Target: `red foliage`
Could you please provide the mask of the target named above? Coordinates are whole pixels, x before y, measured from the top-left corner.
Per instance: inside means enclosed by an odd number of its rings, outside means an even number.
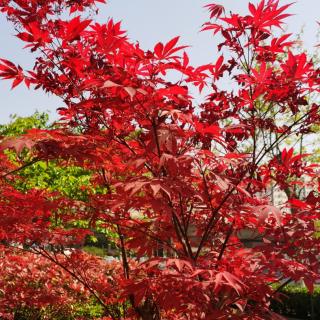
[[[102,260],[74,250],[66,254],[38,248],[32,253],[25,249],[15,247],[7,248],[2,247],[1,260],[0,264],[1,268],[0,279],[1,294],[0,299],[1,304],[0,315],[3,319],[13,319],[13,312],[18,309],[28,308],[35,310],[45,307],[49,307],[53,309],[56,314],[72,314],[72,305],[76,303],[84,303],[89,301],[89,297],[97,292],[104,294],[100,296],[102,303],[113,303],[117,300],[121,301],[121,297],[117,291],[117,273],[121,270],[118,263],[107,264]]]
[[[111,20],[104,25],[82,18],[81,11],[94,8],[95,1],[48,1],[2,0],[0,8],[21,31],[16,35],[38,53],[33,70],[26,72],[7,60],[0,60],[0,78],[13,80],[13,87],[22,82],[62,98],[66,106],[58,109],[60,116],[60,128],[53,130],[31,130],[23,138],[3,140],[2,149],[12,148],[19,152],[28,146],[35,160],[55,160],[62,165],[73,164],[92,170],[95,186],[107,188],[106,194],[92,194],[84,204],[36,190],[22,194],[9,185],[17,171],[8,165],[2,165],[0,224],[1,239],[5,245],[28,244],[31,250],[49,260],[54,272],[62,272],[60,287],[80,276],[81,285],[105,307],[107,317],[118,319],[279,319],[268,308],[270,299],[276,295],[268,284],[282,280],[303,280],[311,291],[319,274],[317,256],[320,240],[314,236],[314,221],[320,218],[318,174],[317,167],[308,163],[303,155],[294,155],[294,149],[280,151],[283,140],[290,136],[312,133],[312,126],[319,123],[319,107],[308,98],[319,91],[319,69],[307,55],[294,53],[290,35],[273,36],[273,29],[283,26],[289,5],[281,6],[277,0],[261,1],[258,5],[249,4],[249,15],[225,14],[222,6],[211,4],[207,6],[215,23],[205,23],[203,29],[220,33],[224,40],[218,47],[221,53],[214,63],[196,67],[189,65],[189,59],[177,37],[165,44],[157,43],[153,50],[144,51],[135,43],[130,42],[119,24]],[[110,278],[100,261],[74,252],[61,263],[55,252],[82,240],[85,233],[70,228],[70,222],[78,219],[89,221],[91,226],[97,222],[118,234],[122,269],[112,281],[119,295],[110,295]],[[34,278],[44,262],[26,255],[19,261],[32,270],[25,280]],[[191,84],[201,90],[206,86],[210,91],[204,103],[196,106],[189,92]],[[271,187],[284,191],[288,199],[278,206],[273,205],[267,195]],[[233,91],[220,89],[218,80],[229,75],[234,82]],[[55,292],[49,292],[50,298],[39,290],[30,303],[55,300]],[[181,73],[181,81],[170,82],[165,74],[170,70]],[[308,197],[298,197],[297,188],[307,188]],[[8,253],[4,263],[10,264],[16,258]],[[19,294],[29,294],[29,289],[22,284]],[[57,213],[62,222],[58,229],[54,223]],[[69,20],[61,20],[66,11],[73,14]],[[3,285],[2,291],[10,292],[11,286]],[[115,305],[124,303],[117,314]],[[247,242],[260,244],[247,246]]]

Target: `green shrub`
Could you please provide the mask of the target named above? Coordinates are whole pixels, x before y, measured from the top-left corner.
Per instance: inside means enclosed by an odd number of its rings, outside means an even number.
[[[302,319],[320,319],[320,287],[316,287],[313,294],[311,295],[306,288],[301,286],[295,285],[288,285],[282,289],[280,293],[280,297],[281,301],[273,300],[271,304],[271,309],[276,312],[283,315],[290,316]],[[313,318],[310,316],[313,315]]]
[[[86,252],[90,254],[102,257],[105,257],[107,255],[107,251],[103,248],[101,248],[93,246],[84,246],[82,249]]]
[[[93,299],[87,302],[79,304],[75,304],[64,309],[62,308],[56,308],[48,306],[40,309],[29,307],[22,307],[16,310],[14,314],[14,320],[70,320],[84,319],[89,320],[99,319],[104,316],[104,311],[102,306]]]

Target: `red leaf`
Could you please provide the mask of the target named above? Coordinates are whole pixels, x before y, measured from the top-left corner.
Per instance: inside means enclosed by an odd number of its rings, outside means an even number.
[[[210,14],[210,19],[214,18],[218,19],[225,11],[223,6],[222,5],[214,4],[209,4],[204,6],[204,7],[209,9]]]
[[[106,88],[119,87],[120,85],[113,82],[114,81],[108,80],[106,81],[105,81],[102,87],[102,88]]]
[[[201,31],[204,31],[213,30],[213,34],[215,35],[216,34],[220,31],[222,30],[222,26],[217,24],[207,23],[205,23],[202,28]]]
[[[158,182],[152,182],[150,185],[151,188],[153,192],[153,195],[156,196],[160,190],[161,188],[161,184]]]
[[[314,290],[314,281],[312,279],[308,279],[306,276],[303,280],[306,286],[307,287],[310,294],[313,294]]]
[[[161,59],[163,55],[163,51],[164,47],[162,43],[160,42],[156,44],[154,48],[154,52],[156,56],[160,59]]]
[[[65,34],[64,41],[72,41],[79,37],[79,36],[84,29],[86,29],[91,22],[91,20],[88,20],[80,21],[80,16],[78,16],[70,20],[66,25],[66,29]]]
[[[5,59],[0,59],[1,62],[3,62],[3,64],[0,63],[0,77],[4,79],[13,79],[12,89],[21,83],[25,78],[21,67],[19,66],[14,65],[13,63]]]
[[[232,288],[236,291],[238,295],[242,295],[241,294],[246,286],[245,285],[241,280],[232,274],[226,271],[222,271],[224,272],[219,272],[216,276],[215,281],[215,285],[214,290],[218,292],[219,292],[222,285],[226,285]]]
[[[289,199],[291,200],[287,201],[295,207],[304,209],[308,208],[308,204],[305,202],[298,199]]]
[[[26,32],[22,32],[22,33],[17,34],[17,37],[22,40],[26,42],[34,42],[34,37],[30,34]]]
[[[172,39],[165,45],[163,50],[164,54],[168,53],[175,46],[179,40],[180,37],[178,36]]]
[[[16,138],[8,138],[2,141],[2,142],[0,145],[1,150],[8,149],[8,148],[15,149],[15,150],[19,155],[25,148],[28,149],[32,149],[32,148],[36,143],[35,141],[27,137],[20,137]]]
[[[132,100],[135,95],[137,91],[137,90],[131,87],[124,87],[124,89],[128,94],[129,95],[131,100]]]

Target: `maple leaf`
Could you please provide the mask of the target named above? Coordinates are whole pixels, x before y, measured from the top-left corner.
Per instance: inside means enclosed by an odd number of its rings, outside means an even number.
[[[86,29],[91,22],[91,20],[85,20],[81,21],[79,15],[68,22],[65,26],[65,32],[66,36],[64,37],[64,41],[69,41],[71,42],[80,36],[81,32]]]
[[[0,149],[2,150],[9,149],[14,149],[19,156],[23,150],[26,149],[30,150],[31,149],[36,145],[36,140],[35,142],[32,138],[26,137],[19,137],[17,138],[7,138],[1,141],[0,145]]]
[[[283,23],[283,19],[288,17],[291,15],[282,13],[289,8],[293,4],[289,4],[279,7],[279,0],[270,0],[266,4],[264,0],[260,1],[255,7],[251,2],[249,5],[249,9],[252,15],[253,19],[253,24],[258,28],[267,32],[271,27],[275,26],[280,28]]]
[[[213,30],[213,34],[215,35],[216,34],[223,29],[222,26],[221,26],[217,24],[209,23],[205,23],[202,27],[201,31],[204,31]]]
[[[214,289],[217,293],[220,290],[222,285],[226,285],[230,287],[236,291],[238,295],[241,295],[242,291],[246,288],[246,285],[238,278],[232,274],[226,271],[222,271],[224,272],[219,272],[215,277],[215,285]]]
[[[207,4],[209,5],[205,5],[204,8],[208,8],[208,10],[210,13],[210,19],[214,18],[218,19],[225,11],[223,6],[222,5],[214,4]]]
[[[11,62],[5,59],[0,59],[1,63],[0,64],[0,77],[4,79],[14,79],[13,83],[12,84],[12,89],[14,88],[21,83],[25,79],[22,68],[19,65],[17,66]]]
[[[40,29],[39,25],[37,22],[33,22],[28,25],[27,30],[29,32],[22,32],[17,34],[17,37],[26,42],[32,42],[45,43],[49,43],[51,42],[51,38],[49,33],[48,30],[44,30]]]
[[[175,47],[178,42],[180,37],[176,37],[172,39],[166,44],[165,45],[160,42],[155,45],[154,50],[155,56],[159,59],[171,59],[175,57],[171,55],[183,49],[189,47],[187,46],[181,46]]]

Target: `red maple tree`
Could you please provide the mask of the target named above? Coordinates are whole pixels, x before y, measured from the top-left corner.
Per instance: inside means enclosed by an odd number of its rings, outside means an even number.
[[[37,53],[33,70],[27,71],[7,60],[1,59],[0,78],[13,80],[12,88],[22,83],[60,97],[65,105],[57,109],[60,116],[59,127],[53,130],[32,130],[18,138],[4,138],[1,145],[0,239],[3,246],[3,264],[10,265],[9,271],[2,268],[0,280],[3,303],[0,307],[3,316],[10,317],[10,308],[26,297],[30,305],[60,303],[57,293],[74,300],[78,289],[93,297],[104,307],[106,319],[280,319],[269,308],[270,300],[278,295],[270,284],[303,280],[311,292],[319,273],[318,255],[320,240],[315,235],[314,221],[320,218],[319,175],[316,166],[307,162],[307,155],[295,154],[292,148],[282,148],[287,137],[310,133],[319,120],[319,107],[312,97],[319,93],[320,70],[305,53],[297,53],[289,34],[276,36],[274,30],[282,27],[289,5],[281,6],[277,0],[261,1],[258,5],[249,4],[248,15],[227,14],[221,5],[209,4],[210,20],[202,28],[222,36],[223,42],[217,47],[221,53],[215,63],[194,67],[190,65],[188,56],[177,37],[166,43],[157,43],[152,50],[145,51],[128,39],[120,24],[110,20],[104,25],[85,17],[96,12],[96,0],[0,0],[0,9],[15,26],[18,36],[31,51]],[[92,194],[83,202],[43,190],[32,190],[24,194],[13,187],[20,169],[40,160],[55,161],[61,166],[75,165],[91,170],[93,183],[105,191]],[[75,222],[85,220],[91,229],[97,224],[117,233],[121,260],[111,263],[88,255],[75,248],[87,236],[89,228],[78,229]],[[20,298],[11,294],[18,286],[6,282],[14,267],[24,271],[27,265],[30,270],[20,287]],[[9,162],[6,149],[13,149],[19,154],[26,148],[30,150],[30,162],[20,164]],[[51,290],[29,289],[28,279],[38,279],[41,268],[47,269],[42,282]],[[189,91],[191,86],[209,91],[204,103],[196,105]],[[272,187],[286,193],[287,199],[277,206],[272,205],[269,194]],[[234,81],[231,90],[223,89],[219,81],[225,77]],[[168,71],[181,74],[179,81],[170,81],[167,76]],[[46,277],[61,272],[59,280],[52,282]],[[307,193],[304,198],[296,191],[304,187]],[[62,284],[73,283],[69,292]]]

